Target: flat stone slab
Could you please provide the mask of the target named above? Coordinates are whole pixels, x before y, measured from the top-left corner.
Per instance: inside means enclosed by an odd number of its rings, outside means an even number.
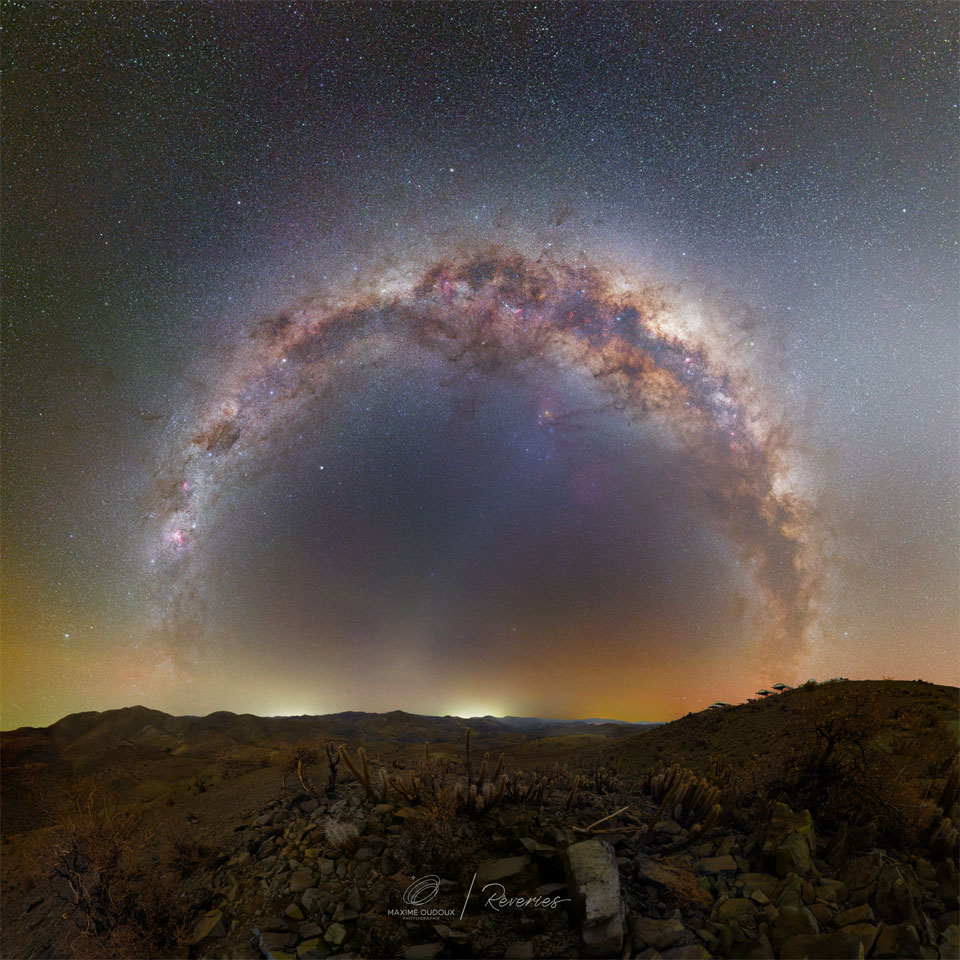
[[[201,920],[197,924],[193,934],[193,942],[196,943],[206,939],[221,938],[226,935],[226,927],[223,918],[222,912],[218,910],[214,910],[205,914]]]
[[[625,913],[621,897],[619,872],[613,847],[608,843],[593,839],[573,844],[566,849],[566,866],[567,882],[574,908],[581,922],[581,934],[585,955],[601,957],[620,956],[625,930]]]

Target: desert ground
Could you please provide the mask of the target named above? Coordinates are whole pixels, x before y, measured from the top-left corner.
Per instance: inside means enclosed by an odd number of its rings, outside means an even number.
[[[958,689],[916,681],[827,682],[689,715],[662,725],[350,713],[320,717],[266,718],[217,712],[205,717],[175,717],[142,707],[72,715],[45,729],[24,728],[2,734],[2,957],[400,958],[531,957],[958,958]]]

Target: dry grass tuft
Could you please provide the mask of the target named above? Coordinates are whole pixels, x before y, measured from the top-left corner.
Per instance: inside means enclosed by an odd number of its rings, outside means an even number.
[[[71,927],[64,940],[72,956],[87,958],[146,958],[172,954],[188,940],[191,905],[182,895],[182,881],[202,863],[207,851],[176,838],[171,824],[160,812],[162,808],[121,807],[98,786],[78,785],[59,800],[55,814],[55,838],[47,865],[61,901],[61,916]]]

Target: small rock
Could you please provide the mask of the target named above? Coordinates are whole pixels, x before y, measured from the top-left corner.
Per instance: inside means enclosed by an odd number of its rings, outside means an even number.
[[[510,944],[506,949],[503,956],[507,960],[532,960],[534,953],[532,940],[526,941],[516,941]]]
[[[664,960],[710,960],[710,955],[700,944],[689,944],[670,948],[661,952],[660,955]]]
[[[524,837],[519,840],[527,853],[544,856],[551,856],[556,852],[556,848],[547,844],[544,844],[529,837]]]
[[[656,860],[643,854],[639,854],[637,862],[637,872],[640,878],[661,886],[677,884],[686,874],[668,860],[664,861]]]
[[[357,919],[358,915],[357,911],[348,908],[342,903],[338,903],[332,918],[335,922],[345,922]]]
[[[754,940],[751,940],[737,948],[736,956],[742,960],[775,960],[776,956],[772,945],[766,935],[762,934]]]
[[[859,923],[849,925],[843,928],[857,933],[860,938],[863,945],[864,955],[868,957],[877,937],[878,927],[869,923]]]
[[[829,905],[821,902],[816,902],[811,904],[808,908],[814,916],[822,929],[831,925],[833,918],[833,911]]]
[[[769,898],[773,901],[776,892],[781,883],[777,878],[771,875],[763,873],[743,873],[738,878],[738,882],[742,883],[744,891],[747,896],[751,896],[754,891],[760,890]]]
[[[783,944],[780,954],[781,960],[861,960],[864,956],[863,946],[859,937],[851,931],[843,930],[832,933],[812,935],[797,935],[790,938]]]
[[[921,899],[921,893],[915,876],[908,866],[890,861],[884,864],[878,874],[876,888],[873,898],[874,911],[878,918],[894,925],[919,925],[920,921],[917,905]]]
[[[794,874],[784,879],[777,888],[772,899],[781,910],[790,907],[798,908],[804,906],[802,895],[802,881]]]
[[[883,865],[883,856],[878,850],[873,853],[851,860],[847,866],[844,877],[850,901],[854,904],[866,902],[874,891],[879,873]]]
[[[341,923],[333,922],[327,929],[324,935],[324,940],[328,943],[334,946],[338,946],[343,943],[347,935],[345,927]]]
[[[723,855],[704,859],[700,861],[700,867],[701,871],[707,874],[716,874],[726,872],[737,872],[737,863],[732,855]]]
[[[193,935],[193,942],[196,943],[209,938],[221,938],[225,936],[227,932],[223,917],[222,911],[214,910],[205,914],[196,926]]]
[[[727,855],[736,855],[740,853],[740,844],[732,837],[725,837],[716,844],[716,856]]]
[[[915,926],[906,924],[881,926],[870,957],[879,960],[922,960],[921,943]]]
[[[779,950],[787,940],[795,936],[819,934],[819,926],[814,916],[807,908],[785,907],[778,918],[770,924],[769,933],[773,945]]]
[[[259,946],[262,953],[268,957],[275,957],[278,952],[282,952],[294,946],[296,942],[296,935],[288,932],[284,933],[276,932],[264,932],[259,939]]]
[[[844,901],[846,892],[845,885],[842,881],[832,879],[822,878],[815,886],[815,893],[816,897],[831,903],[835,903]]]
[[[816,851],[816,840],[812,817],[808,810],[794,812],[786,804],[776,803],[773,809],[762,853],[765,866],[774,868],[778,876],[785,877],[791,872],[801,876],[816,875],[817,871],[813,861]]]
[[[683,829],[679,823],[669,818],[667,818],[654,825],[654,829],[672,835],[679,835]]]
[[[443,942],[433,942],[431,943],[421,944],[407,947],[404,953],[404,960],[435,960],[443,950]]]
[[[450,941],[462,945],[468,942],[469,938],[469,934],[464,930],[456,930],[445,924],[437,923],[432,926],[437,935],[446,941]]]
[[[960,957],[960,929],[955,925],[953,925],[942,932],[939,947],[939,957],[943,960],[954,960],[954,958]]]
[[[790,872],[802,877],[816,875],[816,869],[813,862],[810,844],[810,838],[802,834],[797,833],[789,835],[775,851],[777,876],[786,877]]]
[[[841,912],[835,919],[835,923],[839,928],[850,924],[869,922],[875,921],[874,914],[869,904],[864,903]]]
[[[634,949],[640,949],[647,946],[660,950],[674,945],[684,932],[683,924],[674,919],[662,920],[640,916],[631,916],[629,922]]]
[[[304,915],[300,907],[292,903],[287,906],[284,911],[284,915],[295,921],[300,921],[304,919]]]
[[[299,893],[315,885],[313,873],[310,869],[302,869],[295,872],[290,876],[289,885],[290,892]]]
[[[308,814],[316,810],[319,806],[319,802],[316,798],[302,802],[300,805],[300,809],[303,813]]]
[[[301,898],[301,903],[305,911],[309,914],[315,913],[320,906],[324,898],[320,890],[316,887],[310,887],[303,891]]]
[[[724,923],[736,920],[740,922],[750,922],[757,912],[757,906],[750,900],[742,898],[730,898],[715,908],[714,914],[717,920]]]

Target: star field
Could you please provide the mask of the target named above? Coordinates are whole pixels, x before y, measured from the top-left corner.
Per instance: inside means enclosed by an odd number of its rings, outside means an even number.
[[[138,702],[173,712],[317,713],[353,709],[664,719],[777,682],[838,675],[960,682],[957,509],[957,22],[950,3],[808,4],[8,4],[4,7],[2,670],[4,727]]]

